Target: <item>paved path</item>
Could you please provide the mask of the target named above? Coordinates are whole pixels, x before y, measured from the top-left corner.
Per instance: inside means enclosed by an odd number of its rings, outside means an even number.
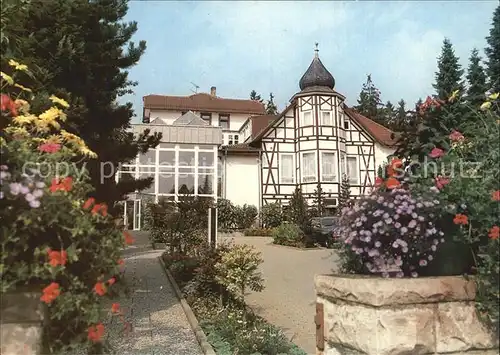
[[[332,273],[336,267],[338,258],[330,249],[310,250],[305,251],[271,245],[271,238],[263,237],[237,237],[235,238],[223,238],[227,240],[233,239],[235,243],[243,243],[251,245],[261,252],[264,260],[261,269],[265,282],[265,288],[263,292],[250,293],[246,298],[247,303],[260,315],[271,323],[283,329],[289,337],[293,337],[292,341],[309,354],[315,354],[315,327],[314,320],[316,300],[314,286],[314,275]]]
[[[123,324],[117,317],[113,317],[112,322],[109,326],[110,336],[110,342],[119,355],[202,355],[201,350],[178,299],[173,290],[157,259],[162,251],[151,250],[146,233],[137,232],[133,234],[136,239],[134,245],[127,248],[124,253],[125,269],[125,279],[132,291],[129,298],[124,297],[119,301],[127,321],[131,322],[132,329],[128,336],[122,333]]]

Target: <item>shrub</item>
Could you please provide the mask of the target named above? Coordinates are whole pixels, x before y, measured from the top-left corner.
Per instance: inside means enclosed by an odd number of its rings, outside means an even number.
[[[260,218],[263,228],[274,228],[279,226],[283,221],[283,212],[280,204],[276,202],[268,204],[262,206],[260,213]]]
[[[235,206],[229,200],[225,199],[217,199],[218,217],[218,227],[220,230],[243,229],[250,228],[255,222],[258,212],[257,208],[252,205]]]
[[[294,192],[290,200],[285,217],[286,221],[293,223],[300,227],[306,234],[309,233],[311,226],[311,217],[308,204],[302,193],[301,188],[297,187]]]
[[[45,353],[69,352],[71,348],[80,345],[88,346],[94,352],[102,353],[105,349],[100,336],[88,337],[105,316],[102,307],[102,298],[116,294],[118,285],[114,285],[117,279],[112,277],[120,273],[121,253],[124,244],[132,241],[131,236],[118,229],[106,205],[89,197],[96,191],[87,183],[89,173],[84,169],[77,172],[72,162],[95,155],[79,137],[61,129],[61,125],[66,119],[63,109],[69,106],[65,100],[54,96],[49,98],[37,97],[37,108],[31,108],[29,102],[22,99],[24,93],[32,91],[16,83],[17,78],[27,71],[26,66],[10,60],[10,65],[16,70],[12,76],[2,72],[1,116],[2,133],[0,140],[2,163],[0,170],[1,189],[0,194],[0,223],[2,227],[2,252],[0,256],[1,280],[1,292],[15,291],[20,286],[43,292],[41,301],[47,304],[48,316],[44,321]],[[69,167],[67,171],[55,172],[58,167]],[[41,166],[47,167],[47,171],[40,171]]]
[[[303,246],[304,233],[297,225],[290,223],[284,222],[279,226],[272,231],[273,243],[275,244],[298,247]]]
[[[244,233],[245,236],[271,236],[273,231],[272,229],[262,228],[251,228],[245,230]]]
[[[237,225],[239,229],[244,229],[252,227],[255,224],[257,215],[258,215],[258,211],[256,207],[252,205],[249,205],[245,204],[241,207],[237,207],[238,213]]]
[[[222,253],[220,261],[215,264],[215,269],[217,273],[216,280],[221,284],[232,294],[239,299],[244,300],[245,292],[248,288],[254,291],[262,291],[264,287],[261,274],[258,269],[263,260],[261,257],[261,253],[256,251],[252,246],[244,245],[235,245],[226,252]]]
[[[412,196],[408,190],[400,189],[394,189],[390,191],[377,191],[368,197],[362,199],[352,208],[344,208],[340,221],[341,227],[341,235],[344,242],[362,260],[366,272],[398,277],[409,276],[417,277],[419,272],[434,260],[436,251],[440,244],[444,242],[444,233],[441,229],[440,223],[436,219],[440,206],[438,200],[431,200],[422,196]]]

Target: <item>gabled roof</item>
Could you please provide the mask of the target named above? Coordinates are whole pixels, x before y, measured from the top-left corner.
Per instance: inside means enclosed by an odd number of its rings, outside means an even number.
[[[376,140],[380,143],[386,146],[392,146],[396,144],[396,139],[393,138],[394,132],[382,125],[362,115],[353,109],[346,106],[344,111],[349,117],[360,125]]]
[[[227,113],[237,113],[260,114],[265,114],[265,109],[264,104],[253,100],[231,99],[222,98],[205,93],[200,93],[189,96],[175,96],[157,95],[151,94],[143,97],[143,106],[147,109],[166,110],[189,111],[187,110],[196,111],[218,112]]]
[[[276,119],[280,115],[258,115],[256,116],[252,116],[249,118],[252,122],[252,134],[251,132],[252,137],[257,137],[261,131],[263,131],[270,123]]]
[[[199,126],[209,126],[207,125],[209,124],[189,110],[188,112],[176,119],[172,124],[173,125],[180,125]]]

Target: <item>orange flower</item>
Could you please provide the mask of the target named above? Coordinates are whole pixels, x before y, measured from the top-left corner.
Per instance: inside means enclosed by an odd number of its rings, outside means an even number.
[[[107,281],[109,285],[113,285],[116,281],[117,280],[113,277],[111,278]]]
[[[7,111],[7,110],[11,112],[12,116],[17,116],[17,111],[15,103],[9,96],[5,94],[1,94],[0,99],[0,107],[1,111]]]
[[[389,189],[393,189],[399,187],[401,185],[400,181],[393,177],[391,177],[387,179],[386,183],[386,187]]]
[[[72,177],[67,177],[61,180],[57,179],[56,178],[52,179],[52,183],[50,189],[51,192],[61,191],[65,191],[67,192],[71,191],[72,187],[72,181],[73,181]]]
[[[107,205],[103,203],[102,205],[101,203],[101,212],[102,216],[106,217],[108,214],[108,207]]]
[[[113,303],[111,307],[112,314],[113,313],[119,313],[120,311],[120,307],[119,303]]]
[[[126,231],[123,232],[125,239],[125,244],[130,245],[134,243],[135,241],[131,235]]]
[[[375,186],[378,187],[382,185],[384,181],[381,177],[376,177],[375,182]]]
[[[489,238],[493,239],[494,240],[498,239],[500,235],[500,227],[498,226],[493,226],[490,230],[489,234]]]
[[[105,330],[104,326],[102,323],[98,323],[96,326],[92,326],[88,328],[88,339],[92,341],[93,342],[99,342],[102,338],[104,334]]]
[[[457,214],[454,219],[453,222],[458,225],[462,224],[464,225],[468,224],[468,217],[465,215],[461,214]]]
[[[500,201],[500,190],[495,190],[497,191],[492,192],[492,200],[495,201]]]
[[[88,198],[83,205],[83,209],[87,210],[88,209],[95,203],[95,199],[91,197],[92,198]]]
[[[108,214],[108,208],[106,204],[104,203],[95,204],[91,211],[92,215],[97,215],[95,214],[101,213],[105,218]]]
[[[42,301],[48,304],[52,303],[60,294],[59,284],[55,282],[52,282],[51,284],[43,289],[43,294],[40,299]]]
[[[51,266],[55,267],[59,265],[65,265],[67,262],[67,252],[63,250],[59,252],[60,251],[54,251],[48,248],[47,252],[49,257],[49,262]]]
[[[106,291],[106,287],[104,283],[102,282],[97,282],[94,287],[94,291],[100,296],[101,296],[105,295]]]
[[[439,189],[443,189],[444,187],[445,186],[450,183],[450,179],[442,177],[443,176],[438,176],[435,180],[435,186]]]

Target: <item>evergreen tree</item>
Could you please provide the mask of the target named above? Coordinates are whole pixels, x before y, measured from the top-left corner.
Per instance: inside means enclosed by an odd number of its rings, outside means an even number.
[[[315,216],[318,217],[322,217],[325,213],[326,208],[325,210],[323,191],[321,187],[321,184],[318,184],[317,187],[314,192],[313,207],[313,211]]]
[[[311,224],[311,220],[309,211],[309,207],[306,200],[303,195],[300,187],[296,187],[296,188],[289,202],[287,213],[288,214],[287,218],[290,222],[294,223],[300,227],[303,231],[307,231]]]
[[[435,74],[435,82],[433,86],[436,91],[438,97],[443,100],[447,100],[450,95],[456,90],[460,90],[462,93],[463,87],[462,75],[463,71],[459,63],[459,59],[455,54],[452,43],[449,39],[444,38],[441,54],[438,58],[438,70]]]
[[[278,111],[277,107],[274,102],[274,97],[273,93],[270,93],[270,97],[266,104],[266,113],[269,115],[275,115],[279,112]]]
[[[350,206],[351,201],[350,200],[351,195],[350,194],[350,185],[348,176],[345,174],[343,174],[340,189],[338,208],[338,213],[340,214],[343,208],[346,207]]]
[[[72,1],[58,0],[32,0],[22,2],[22,7],[12,8],[10,12],[21,11],[23,21],[1,23],[7,39],[2,42],[3,62],[12,57],[21,60],[30,67],[37,81],[28,83],[33,89],[65,98],[71,103],[65,129],[82,137],[91,149],[98,154],[98,159],[86,161],[86,167],[89,171],[92,185],[96,188],[94,196],[99,202],[105,202],[111,207],[128,193],[151,186],[152,178],[115,183],[115,176],[118,164],[133,160],[138,154],[158,145],[160,136],[150,135],[148,129],[137,137],[129,131],[133,111],[131,103],[119,104],[117,100],[121,96],[132,93],[132,87],[138,84],[129,80],[127,70],[138,62],[147,47],[143,40],[136,45],[130,40],[138,28],[135,22],[122,22],[128,11],[127,1],[117,0],[76,0]],[[3,5],[10,0],[1,0]]]
[[[486,82],[486,75],[482,66],[481,65],[481,58],[477,49],[474,48],[471,53],[469,60],[470,62],[468,67],[467,78],[468,82],[467,97],[467,101],[473,106],[478,107],[486,100],[485,93],[488,90]]]
[[[395,117],[396,111],[394,105],[389,101],[388,100],[383,109],[382,108],[383,114],[383,120],[386,126],[392,129],[395,123]]]
[[[261,95],[257,94],[258,93],[254,90],[252,90],[250,94],[250,99],[254,101],[257,101],[262,103],[263,102],[263,98],[262,100]]]
[[[359,113],[373,120],[382,124],[385,124],[383,115],[380,115],[381,109],[382,104],[380,91],[376,88],[373,82],[370,73],[367,77],[367,81],[363,85],[362,89],[357,100],[358,104],[355,108]]]
[[[489,87],[493,94],[494,93],[500,92],[500,4],[496,9],[493,16],[492,25],[488,37],[486,37],[487,43],[487,47],[485,48],[485,52],[488,60],[487,63],[487,74],[489,77]]]

